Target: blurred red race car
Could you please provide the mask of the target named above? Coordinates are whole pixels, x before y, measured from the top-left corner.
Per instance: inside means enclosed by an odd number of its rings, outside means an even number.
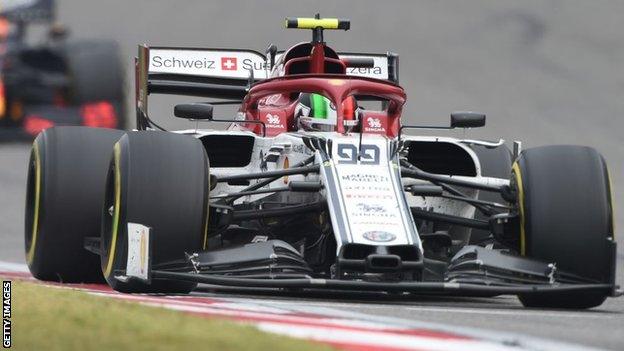
[[[82,125],[94,127],[123,128],[123,71],[119,57],[119,48],[115,42],[99,40],[67,41],[68,31],[63,25],[55,22],[55,9],[53,0],[34,0],[30,1],[5,1],[0,12],[0,141],[32,138],[44,129],[57,125]],[[37,44],[33,44],[27,29],[42,26],[47,29],[47,36]]]

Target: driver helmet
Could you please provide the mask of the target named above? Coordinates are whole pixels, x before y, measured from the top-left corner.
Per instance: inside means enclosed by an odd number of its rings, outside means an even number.
[[[308,131],[316,131],[329,132],[334,131],[337,121],[337,115],[335,106],[329,99],[320,94],[312,93],[301,93],[298,99],[298,103],[295,109],[295,116],[297,116],[299,128]]]
[[[295,116],[298,121],[299,128],[308,131],[321,131],[328,132],[335,131],[335,127],[337,123],[337,117],[336,108],[331,100],[320,94],[314,93],[301,93],[295,111]],[[348,131],[357,125],[357,104],[352,96],[348,96],[343,103],[343,113],[345,121],[345,126]]]

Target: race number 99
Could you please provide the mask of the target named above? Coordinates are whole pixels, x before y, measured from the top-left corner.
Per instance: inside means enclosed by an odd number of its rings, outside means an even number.
[[[380,161],[380,150],[378,146],[370,144],[362,144],[358,154],[358,149],[356,145],[348,144],[338,144],[337,155],[339,159],[338,164],[358,164],[358,155],[359,157],[359,163],[363,165],[378,165]]]

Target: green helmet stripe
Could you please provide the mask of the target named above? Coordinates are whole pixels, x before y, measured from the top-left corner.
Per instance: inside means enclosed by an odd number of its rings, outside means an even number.
[[[311,112],[312,117],[317,118],[327,119],[329,106],[329,102],[326,98],[321,95],[317,94],[311,94],[312,114]]]

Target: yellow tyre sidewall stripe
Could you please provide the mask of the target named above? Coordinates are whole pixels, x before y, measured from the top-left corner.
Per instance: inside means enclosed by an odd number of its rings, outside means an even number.
[[[33,263],[34,258],[39,226],[39,213],[41,194],[41,161],[38,143],[36,139],[33,145],[33,151],[35,159],[35,197],[33,219],[32,225],[32,229],[31,242],[27,252],[27,262],[29,265]]]
[[[114,162],[115,166],[114,175],[115,180],[114,182],[115,194],[114,205],[113,222],[111,228],[111,238],[110,247],[109,247],[106,267],[104,271],[104,276],[109,277],[111,273],[116,251],[116,242],[118,233],[121,202],[121,183],[120,160],[120,145],[118,141],[114,146]]]
[[[209,160],[206,156],[206,161],[208,172],[207,176],[208,178],[208,182],[207,195],[208,199],[206,199],[206,216],[204,226],[204,233],[203,244],[202,246],[205,251],[207,249],[208,237],[208,228],[209,220],[210,204],[209,199],[211,186],[210,179],[210,169]]]
[[[512,171],[516,180],[518,204],[520,217],[520,252],[522,256],[526,256],[526,244],[525,221],[524,196],[524,192],[522,180],[522,176],[518,162],[516,160],[512,167]]]
[[[610,203],[611,209],[611,226],[612,232],[611,234],[614,239],[616,230],[615,225],[615,206],[614,193],[611,179],[609,169],[610,168],[606,167],[608,184],[609,188],[608,190],[609,192]]]

